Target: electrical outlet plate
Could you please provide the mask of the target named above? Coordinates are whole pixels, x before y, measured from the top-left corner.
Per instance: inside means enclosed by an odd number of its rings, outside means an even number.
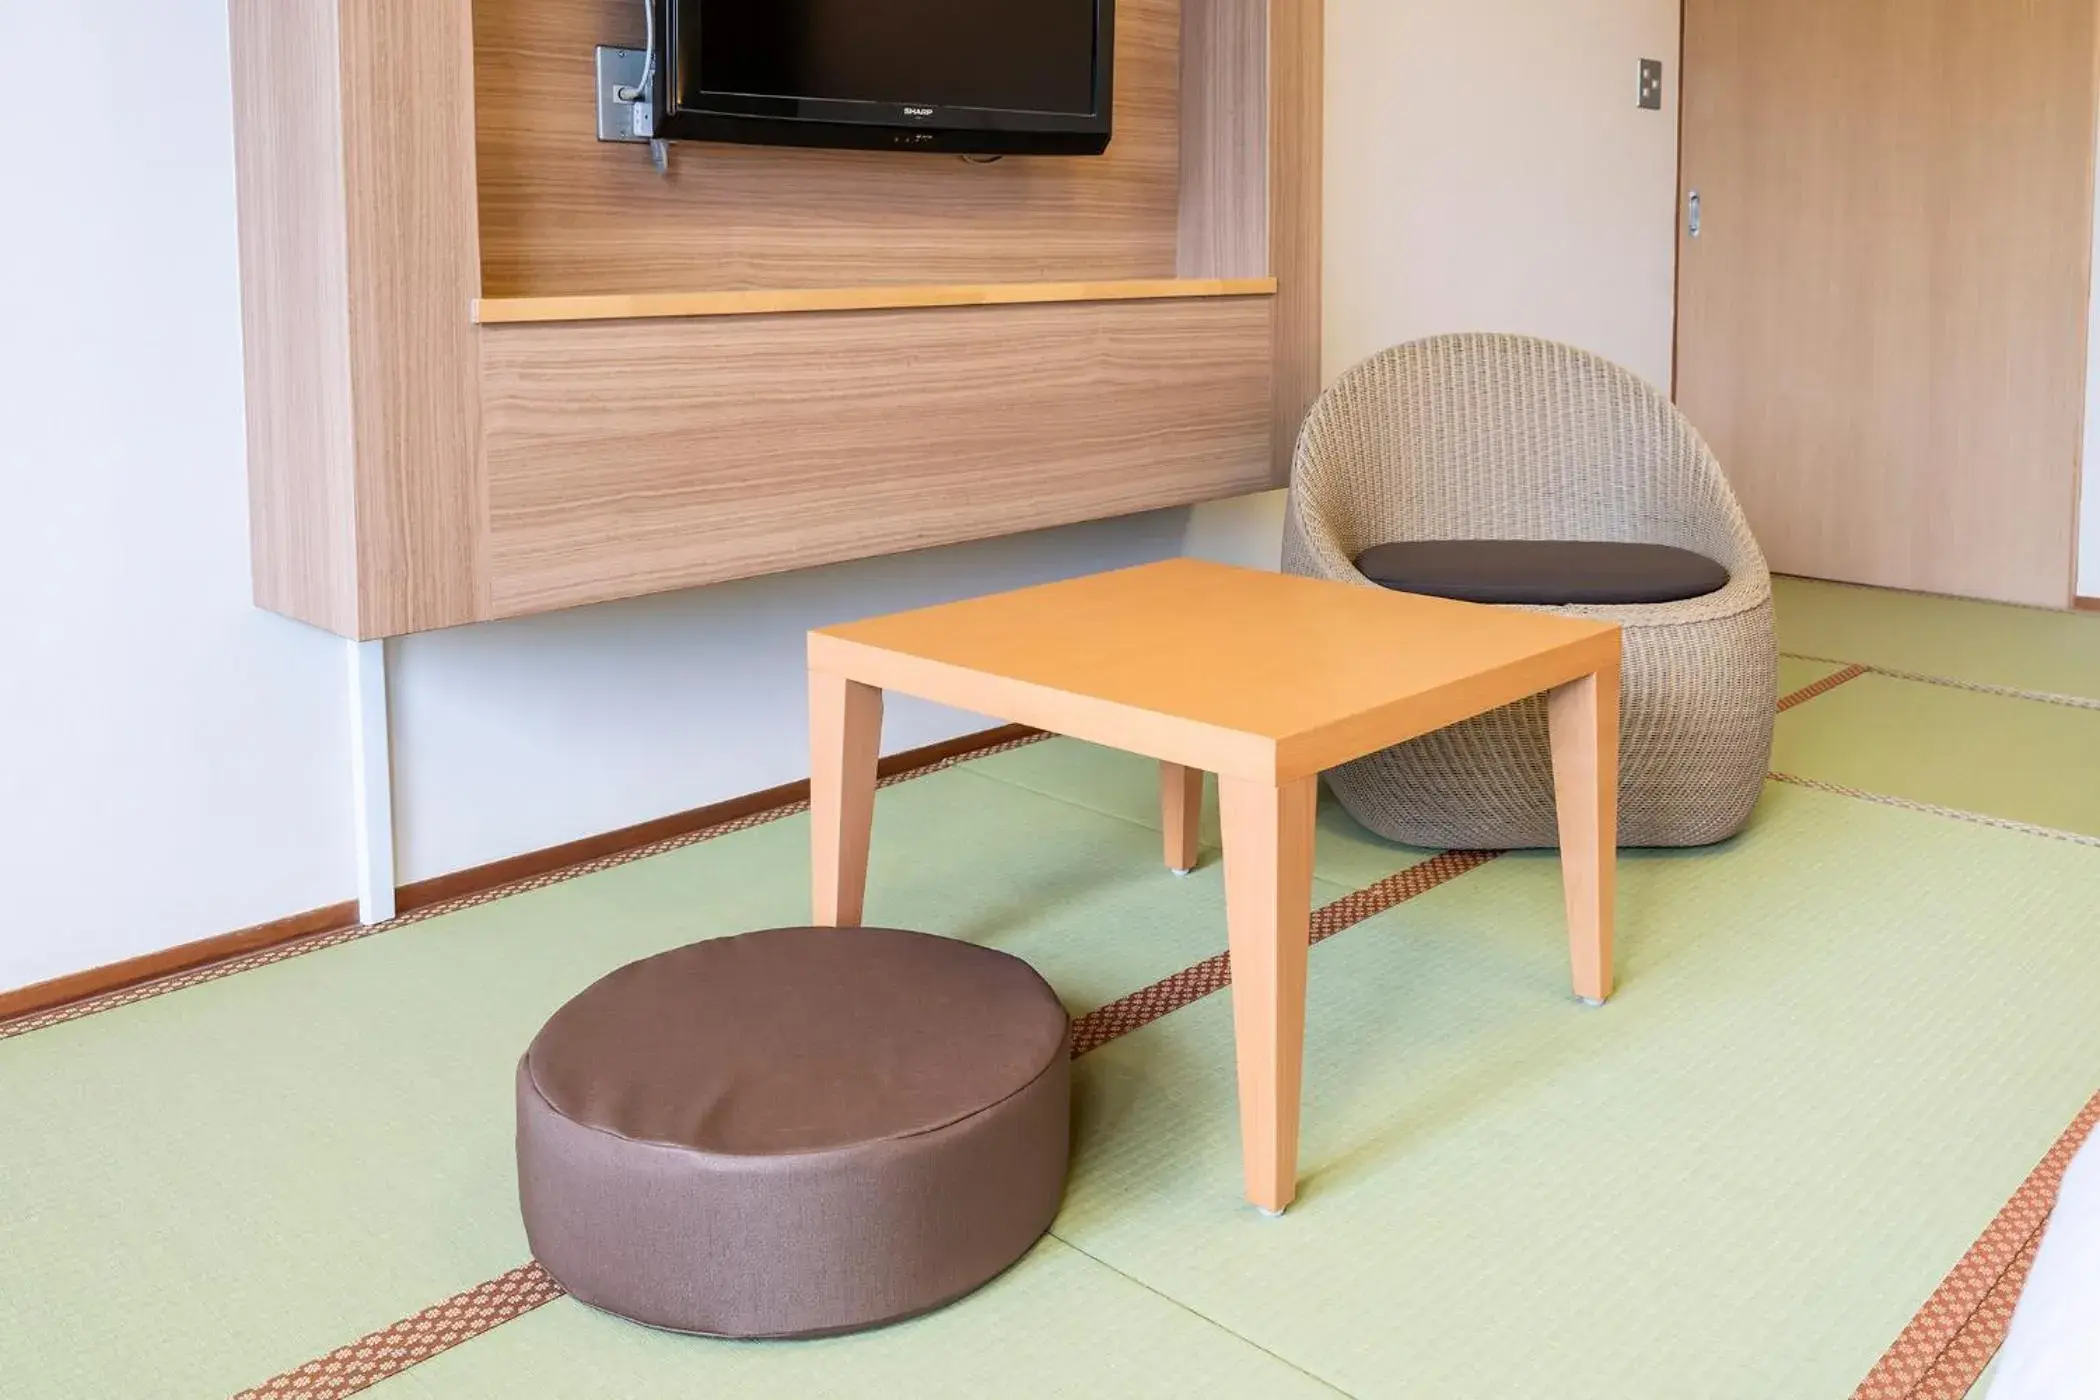
[[[603,46],[596,47],[597,120],[597,140],[612,142],[648,142],[653,134],[648,99],[633,103],[621,100],[617,94],[620,89],[640,84],[646,70],[646,50]]]
[[[1639,76],[1637,97],[1638,107],[1644,110],[1661,111],[1663,94],[1663,64],[1660,60],[1644,59],[1639,62]]]

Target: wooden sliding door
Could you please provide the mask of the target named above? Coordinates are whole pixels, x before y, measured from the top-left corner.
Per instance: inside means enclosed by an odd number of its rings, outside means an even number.
[[[1812,576],[2060,607],[2072,597],[2093,207],[2095,0],[1686,0],[1682,167],[1685,192],[1698,192],[1699,235],[1681,219],[1678,399],[1721,456],[1775,569]]]

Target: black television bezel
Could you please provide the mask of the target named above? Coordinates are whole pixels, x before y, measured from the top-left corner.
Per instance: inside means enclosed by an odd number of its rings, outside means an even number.
[[[663,37],[655,82],[656,136],[673,140],[844,149],[896,149],[967,155],[1099,155],[1110,145],[1113,119],[1114,0],[1095,0],[1096,34],[1094,73],[1095,113],[1085,115],[997,109],[719,93],[703,93],[704,105],[679,106],[672,100],[680,85],[685,4],[680,0],[650,0],[660,6],[658,32]]]

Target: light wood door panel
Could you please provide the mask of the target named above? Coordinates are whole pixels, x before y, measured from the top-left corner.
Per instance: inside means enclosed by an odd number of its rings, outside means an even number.
[[[1702,196],[1702,235],[1680,234],[1678,400],[1717,450],[1775,569],[1805,575],[2059,607],[2070,602],[2085,374],[2085,337],[2092,215],[2094,0],[1686,0],[1682,179]]]

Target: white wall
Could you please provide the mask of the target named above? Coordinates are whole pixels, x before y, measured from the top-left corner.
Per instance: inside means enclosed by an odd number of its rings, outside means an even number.
[[[1395,341],[1453,330],[1517,331],[1571,341],[1615,359],[1662,386],[1670,383],[1674,312],[1679,0],[1328,0],[1325,363],[1330,376]],[[1637,61],[1645,56],[1666,61],[1666,110],[1648,113],[1635,107]]]
[[[345,644],[250,606],[226,7],[127,0],[51,6],[0,0],[0,459],[10,503],[0,566],[0,991],[353,897]],[[1175,554],[1186,514],[1182,511],[393,643],[400,875],[407,881],[682,810],[807,774],[799,651],[803,630],[817,623]],[[902,701],[892,706],[886,746],[910,748],[985,722]],[[84,74],[101,89],[152,92],[152,120],[120,118],[78,92]]]
[[[0,471],[8,501],[0,563],[0,990],[342,899],[349,894],[348,770],[341,647],[248,606],[241,377],[224,6],[217,4],[32,4],[0,0]],[[153,93],[152,120],[120,119],[78,89],[89,78],[97,93],[116,87]]]
[[[1324,371],[1330,380],[1367,355],[1394,343],[1454,330],[1514,331],[1568,341],[1607,355],[1667,388],[1673,361],[1679,0],[1327,0]],[[1254,565],[1274,566],[1282,515],[1281,493],[1196,510],[1190,523],[1189,552]],[[1639,59],[1665,61],[1665,111],[1642,111],[1634,103]]]
[[[391,650],[400,879],[410,882],[807,777],[804,635],[811,627],[1179,554],[1187,512],[1172,511],[399,640]],[[894,696],[885,704],[885,750],[892,752],[979,730],[997,721]]]

